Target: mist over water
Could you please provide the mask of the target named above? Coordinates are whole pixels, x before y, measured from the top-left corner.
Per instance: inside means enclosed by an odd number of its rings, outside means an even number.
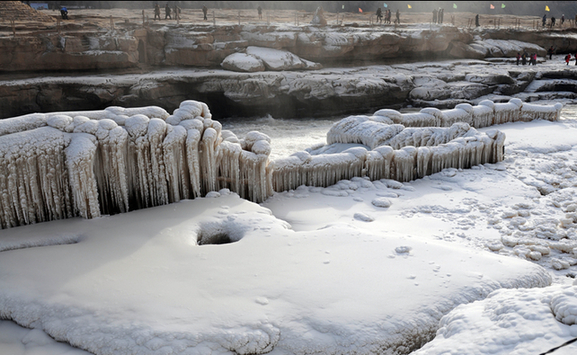
[[[270,156],[272,160],[281,157],[288,156],[298,151],[321,144],[326,144],[326,135],[332,125],[345,117],[317,118],[287,119],[276,119],[268,115],[264,117],[246,118],[241,119],[235,118],[231,118],[219,119],[224,129],[229,130],[236,134],[240,140],[250,131],[258,131],[267,134],[271,139],[271,143],[272,151]]]

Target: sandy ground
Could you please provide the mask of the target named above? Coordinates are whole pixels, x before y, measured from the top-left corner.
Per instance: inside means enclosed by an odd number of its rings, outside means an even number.
[[[281,24],[304,25],[309,24],[313,17],[313,13],[304,11],[288,10],[263,11],[262,19],[258,18],[257,10],[216,9],[210,8],[208,14],[208,20],[203,20],[203,15],[201,9],[182,9],[180,23],[213,25],[258,24]],[[90,24],[105,27],[112,27],[111,21],[116,27],[126,22],[135,23],[141,23],[149,21],[159,24],[170,23],[176,23],[176,20],[164,20],[164,9],[161,9],[161,21],[153,21],[154,15],[153,8],[143,10],[134,9],[70,9],[68,23],[75,23]],[[540,17],[536,16],[488,15],[480,15],[480,26],[491,28],[499,27],[504,28],[522,27],[526,29],[540,28]],[[353,13],[333,13],[325,12],[325,17],[329,26],[342,25],[349,25],[355,23],[359,26],[367,26],[376,25],[386,27],[394,27],[394,25],[388,25],[376,24],[375,12]],[[465,12],[447,12],[445,15],[444,24],[449,25],[453,24],[462,28],[474,26],[475,13]],[[401,25],[408,24],[431,23],[432,13],[414,12],[401,12]],[[0,18],[0,32],[11,30],[8,19]],[[59,17],[59,12],[51,10],[40,10],[44,13]],[[25,30],[22,26],[23,21],[17,21],[17,30]],[[563,27],[573,26],[573,22],[567,21]],[[47,26],[55,26],[46,22]]]

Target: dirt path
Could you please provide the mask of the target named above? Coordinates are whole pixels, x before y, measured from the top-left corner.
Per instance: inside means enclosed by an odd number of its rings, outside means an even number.
[[[187,24],[226,25],[245,24],[263,25],[267,24],[276,25],[280,24],[301,25],[309,24],[313,17],[313,12],[286,10],[263,11],[262,19],[258,18],[257,10],[215,9],[208,9],[208,20],[203,20],[202,9],[182,9],[180,23]],[[65,22],[86,25],[90,24],[102,27],[111,27],[112,23],[116,24],[128,22],[141,24],[143,20],[159,24],[177,22],[173,19],[164,20],[164,9],[161,9],[161,21],[153,21],[154,15],[153,8],[143,10],[133,9],[69,9],[70,19]],[[540,16],[487,15],[480,15],[480,27],[489,28],[511,28],[519,26],[525,28],[540,28]],[[383,26],[383,28],[394,28],[393,25],[375,24],[376,17],[374,12],[354,13],[333,13],[325,12],[325,17],[329,26],[357,24],[359,26]],[[445,14],[444,24],[449,25],[453,24],[461,28],[474,26],[475,13],[465,12],[449,12]],[[401,12],[401,24],[430,24],[432,19],[432,13],[414,12]],[[0,18],[0,31],[6,31],[9,23],[8,19]],[[43,10],[39,12],[58,18],[60,12],[53,10]],[[573,21],[567,21],[563,27],[573,26]],[[54,23],[46,23],[46,26],[54,26]],[[26,21],[16,21],[16,25]]]

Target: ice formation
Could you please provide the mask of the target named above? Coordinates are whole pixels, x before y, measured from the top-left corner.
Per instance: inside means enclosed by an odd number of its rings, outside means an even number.
[[[208,192],[228,188],[242,197],[261,202],[273,192],[267,170],[270,138],[258,133],[249,134],[245,140],[239,140],[230,132],[223,132],[220,123],[212,120],[207,104],[189,100],[182,102],[172,115],[158,107],[127,108],[112,107],[99,111],[67,112],[25,115],[0,121],[0,167],[5,173],[0,178],[0,226],[4,228],[50,220],[80,216],[87,218],[165,204],[204,195]]]
[[[329,186],[342,179],[349,179],[354,176],[368,176],[371,180],[386,179],[394,179],[398,181],[408,181],[439,172],[446,168],[468,168],[472,166],[487,163],[495,163],[503,160],[505,135],[497,130],[481,133],[475,129],[508,122],[525,121],[536,119],[559,120],[562,104],[543,106],[523,103],[520,99],[513,99],[506,103],[494,103],[488,100],[482,101],[479,105],[459,104],[453,109],[444,111],[434,108],[425,108],[417,113],[402,113],[389,109],[378,110],[373,116],[350,116],[334,124],[327,135],[327,144],[361,144],[366,147],[351,148],[335,154],[321,154],[312,155],[307,152],[298,152],[286,158],[278,159],[273,162],[273,187],[276,192],[294,189],[302,184],[318,186]]]
[[[88,218],[166,204],[203,195],[226,188],[249,200],[262,202],[275,191],[285,191],[302,185],[317,186],[330,186],[341,180],[367,176],[372,180],[385,179],[408,181],[438,172],[446,168],[467,168],[479,164],[500,162],[503,158],[504,134],[496,130],[481,133],[474,129],[502,123],[537,119],[558,120],[562,105],[540,106],[513,99],[507,103],[496,103],[486,100],[475,106],[460,104],[453,109],[443,111],[433,108],[426,108],[417,113],[402,114],[393,110],[379,110],[372,116],[351,116],[335,123],[327,135],[327,144],[362,144],[331,154],[303,151],[284,158],[270,160],[270,137],[258,132],[250,132],[242,140],[213,120],[206,104],[192,100],[184,101],[171,115],[159,107],[124,108],[112,107],[97,111],[63,112],[25,115],[0,121],[0,166],[7,173],[0,177],[0,224],[2,228],[76,216]]]

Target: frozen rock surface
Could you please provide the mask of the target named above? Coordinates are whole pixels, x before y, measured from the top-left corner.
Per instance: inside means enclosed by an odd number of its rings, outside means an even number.
[[[247,72],[236,72],[228,70],[202,70],[182,69],[160,70],[144,74],[131,74],[102,77],[97,75],[47,77],[0,81],[0,117],[12,117],[33,112],[44,112],[99,109],[108,106],[128,106],[135,107],[157,105],[171,111],[178,108],[181,102],[190,98],[191,92],[210,106],[213,114],[218,117],[245,117],[269,114],[276,118],[311,117],[352,114],[385,108],[399,109],[406,106],[418,107],[453,108],[463,102],[474,106],[486,99],[499,103],[518,98],[526,102],[541,100],[572,100],[577,98],[577,77],[573,71],[559,66],[560,55],[552,60],[529,68],[508,63],[468,60],[382,65],[352,68],[327,68],[315,70]],[[236,63],[242,70],[253,68],[241,61]],[[303,63],[311,64],[300,57]]]

